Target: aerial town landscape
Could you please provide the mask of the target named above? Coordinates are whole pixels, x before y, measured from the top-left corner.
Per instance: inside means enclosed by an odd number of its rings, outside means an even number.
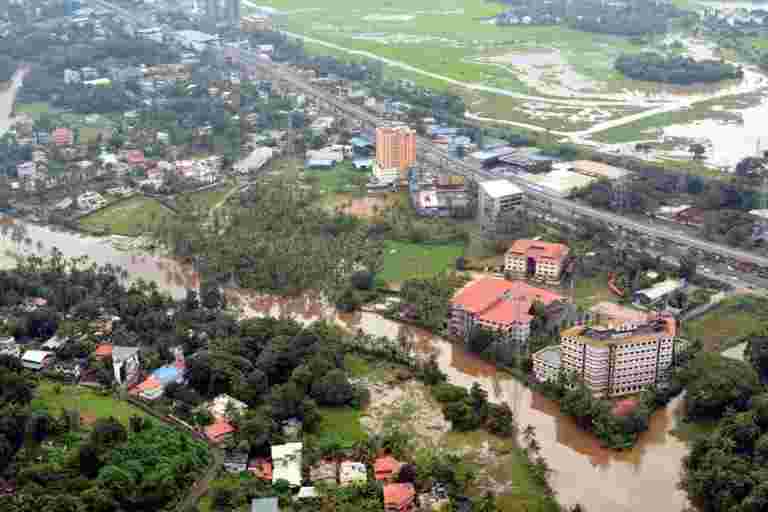
[[[700,0],[356,0],[0,0],[0,512],[353,512],[768,511],[768,178],[768,9],[752,2]]]

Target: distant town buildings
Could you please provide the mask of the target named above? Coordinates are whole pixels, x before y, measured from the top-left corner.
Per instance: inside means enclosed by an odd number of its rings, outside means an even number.
[[[416,132],[412,129],[406,126],[395,126],[393,127],[379,127],[376,131],[376,166],[385,171],[393,169],[397,169],[400,174],[400,179],[407,179],[407,172],[416,160]]]
[[[505,271],[515,277],[529,277],[548,282],[559,282],[563,270],[568,260],[570,250],[567,245],[556,243],[549,243],[533,240],[516,240],[505,254]]]
[[[533,355],[533,373],[539,381],[553,380],[562,372],[576,374],[596,396],[609,397],[638,393],[651,385],[664,383],[668,380],[678,346],[676,339],[677,329],[675,319],[670,315],[662,316],[652,315],[645,317],[628,314],[617,320],[606,320],[597,325],[581,325],[561,331],[561,345],[546,347]]]

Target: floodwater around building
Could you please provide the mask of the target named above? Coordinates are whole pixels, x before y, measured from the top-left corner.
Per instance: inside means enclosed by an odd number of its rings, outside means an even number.
[[[633,449],[619,452],[602,448],[596,438],[580,429],[570,418],[562,416],[556,404],[529,389],[464,349],[426,331],[386,319],[374,313],[337,314],[314,295],[306,295],[288,299],[232,289],[225,292],[231,303],[239,305],[244,316],[258,315],[291,316],[304,323],[322,319],[332,320],[353,332],[360,330],[368,334],[399,339],[421,354],[435,354],[439,365],[453,383],[465,386],[477,382],[485,388],[494,402],[508,402],[521,426],[533,425],[542,448],[541,453],[553,470],[552,483],[562,505],[581,503],[588,510],[604,510],[614,512],[631,512],[649,509],[659,512],[680,512],[686,504],[685,494],[677,489],[682,458],[687,452],[686,444],[671,434],[679,419],[680,398],[676,399],[652,417],[649,428]],[[183,296],[185,289],[198,287],[198,279],[191,267],[168,258],[116,249],[109,241],[12,221],[4,224],[8,227],[0,240],[0,254],[47,253],[55,246],[66,256],[88,256],[96,263],[118,265],[126,269],[131,279],[140,278],[156,282],[160,288],[177,297]],[[12,238],[13,226],[24,227]]]

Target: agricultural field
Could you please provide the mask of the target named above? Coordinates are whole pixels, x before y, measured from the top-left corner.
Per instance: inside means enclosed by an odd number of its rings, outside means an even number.
[[[162,218],[174,214],[157,200],[139,196],[120,201],[79,219],[79,223],[83,229],[94,231],[105,231],[110,234],[129,236],[138,236],[147,231],[148,227],[160,222]]]

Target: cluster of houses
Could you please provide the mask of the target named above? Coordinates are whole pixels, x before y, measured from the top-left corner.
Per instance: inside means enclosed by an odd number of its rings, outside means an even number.
[[[235,472],[247,471],[260,479],[274,483],[283,480],[299,491],[294,498],[298,500],[319,497],[324,488],[340,486],[344,487],[365,484],[371,478],[381,483],[383,492],[383,511],[388,512],[410,512],[416,509],[417,502],[423,507],[436,509],[448,503],[445,487],[437,484],[429,492],[417,494],[415,485],[409,482],[401,483],[396,482],[400,470],[406,465],[389,454],[383,454],[374,460],[370,467],[363,462],[345,459],[339,460],[324,459],[307,469],[308,479],[303,478],[302,451],[303,445],[299,441],[271,446],[271,456],[267,458],[256,458],[249,460],[244,456],[228,455],[225,465],[228,471]],[[263,512],[280,511],[277,498],[255,498],[252,503],[252,511]],[[314,485],[302,485],[309,482]]]

